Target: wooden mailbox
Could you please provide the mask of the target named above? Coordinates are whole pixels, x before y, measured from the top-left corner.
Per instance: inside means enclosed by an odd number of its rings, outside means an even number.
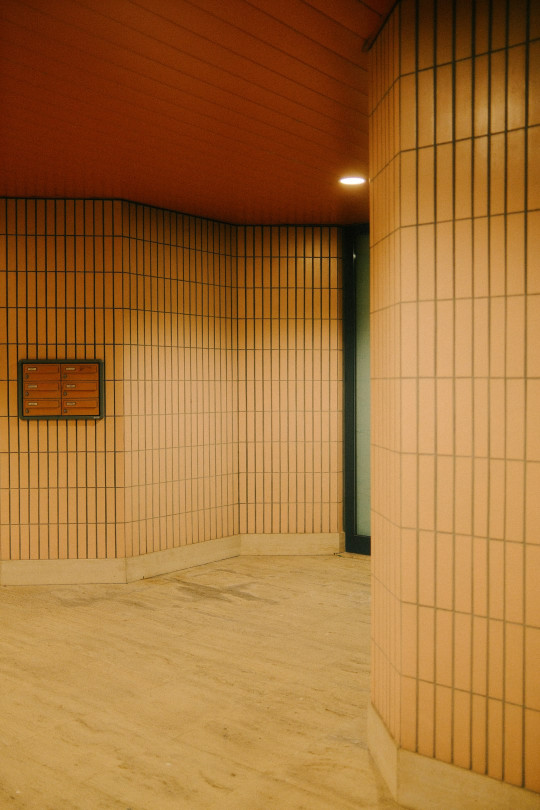
[[[19,417],[23,419],[101,419],[104,415],[104,379],[103,362],[99,360],[20,360],[18,366],[18,393]]]

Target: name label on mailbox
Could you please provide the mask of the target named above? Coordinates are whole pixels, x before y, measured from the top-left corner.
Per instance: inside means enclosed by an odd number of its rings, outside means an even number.
[[[18,366],[18,395],[19,417],[23,419],[85,419],[98,420],[104,417],[104,369],[102,360],[75,360],[67,359],[62,361],[54,360],[20,360]]]

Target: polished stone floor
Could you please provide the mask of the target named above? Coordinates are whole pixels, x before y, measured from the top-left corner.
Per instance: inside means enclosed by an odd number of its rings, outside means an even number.
[[[343,810],[351,808],[397,808],[373,766],[366,745],[366,710],[369,692],[369,560],[352,555],[320,557],[240,557],[129,585],[33,587],[0,587],[0,807],[33,810]]]

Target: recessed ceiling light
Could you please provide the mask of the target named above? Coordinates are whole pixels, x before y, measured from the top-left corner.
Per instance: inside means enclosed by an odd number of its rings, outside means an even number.
[[[365,183],[365,178],[358,176],[348,176],[340,178],[340,183],[346,185],[359,185]]]

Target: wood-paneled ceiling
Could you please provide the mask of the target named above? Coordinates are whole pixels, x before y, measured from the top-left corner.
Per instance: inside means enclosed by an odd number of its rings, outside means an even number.
[[[377,31],[395,0],[145,0],[0,0],[0,196],[123,198],[236,223],[354,223],[368,220],[368,187],[344,188],[337,180],[346,173],[368,173],[368,54],[362,48]]]

